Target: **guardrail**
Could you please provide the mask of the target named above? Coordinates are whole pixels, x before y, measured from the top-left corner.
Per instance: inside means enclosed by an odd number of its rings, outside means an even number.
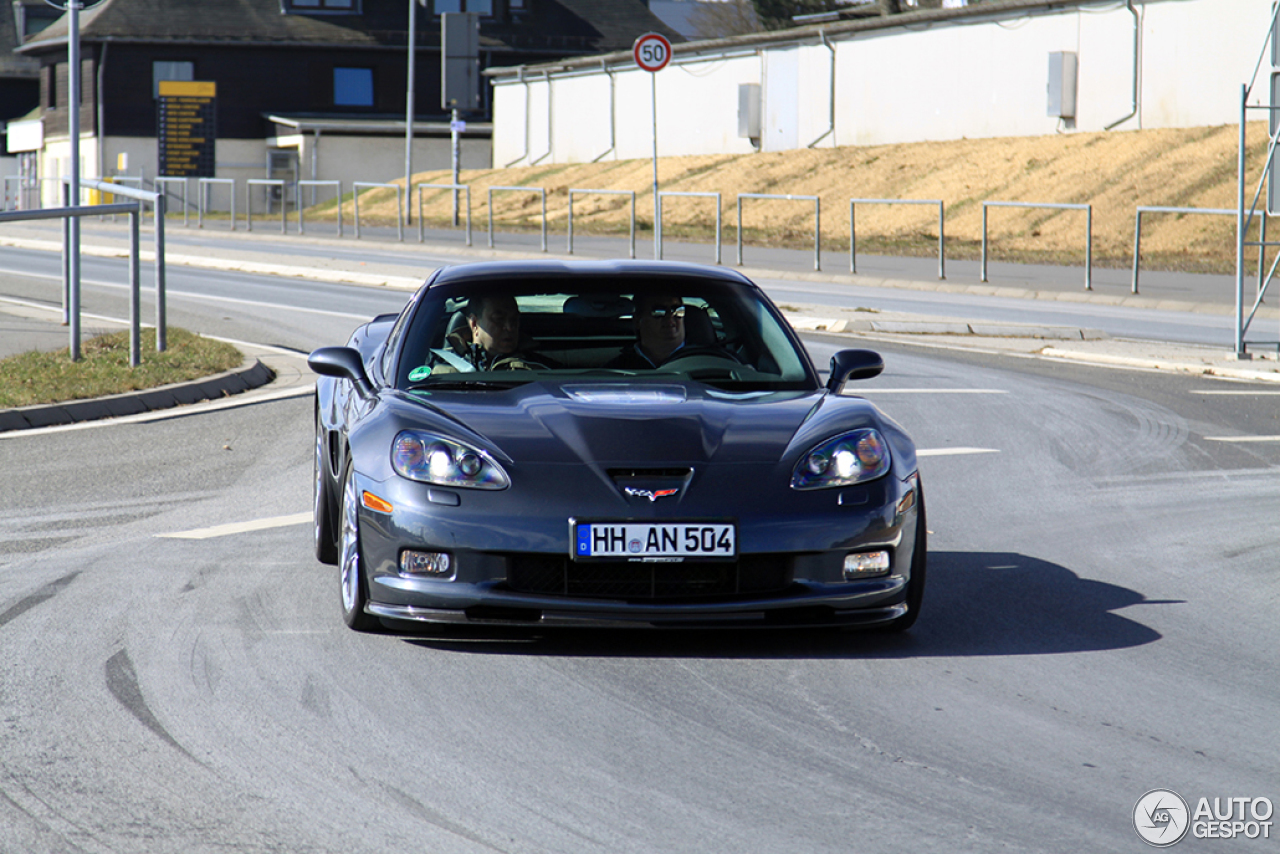
[[[814,253],[814,270],[820,270],[820,198],[816,196],[740,193],[737,197],[737,266],[743,266],[743,260],[742,199],[749,199],[797,201],[813,201],[815,210]]]
[[[855,204],[903,205],[936,205],[938,209],[938,239],[939,279],[945,281],[945,212],[943,200],[878,199],[850,199],[849,211],[850,233],[850,274],[856,274],[856,249]]]
[[[305,234],[304,207],[302,203],[301,194],[303,187],[313,187],[313,204],[315,204],[314,188],[324,186],[331,186],[336,187],[336,198],[337,234],[339,238],[343,237],[342,202],[342,194],[341,181],[335,180],[304,179],[295,182],[295,197],[298,216],[299,234]]]
[[[397,184],[353,182],[354,195],[353,204],[354,204],[355,234],[356,240],[361,238],[359,199],[361,189],[394,189],[396,193],[397,207],[397,230],[398,240],[402,243],[404,238],[403,227],[404,220],[403,211],[404,207],[401,196],[402,188]]]
[[[157,193],[168,195],[167,187],[172,184],[178,184],[182,187],[181,198],[183,214],[183,227],[189,227],[188,194],[188,180],[183,177],[167,177],[162,176],[154,178],[154,183]]]
[[[1092,206],[1088,204],[1064,203],[1041,203],[998,201],[983,201],[982,206],[982,237],[981,260],[981,281],[987,282],[988,258],[988,207],[1009,207],[1066,210],[1083,210],[1087,212],[1086,237],[1085,289],[1091,291],[1092,241]]]
[[[418,209],[419,243],[425,242],[425,226],[423,220],[424,199],[422,190],[427,189],[436,189],[456,191],[465,191],[466,199],[466,211],[465,242],[467,246],[472,246],[472,211],[471,190],[469,185],[453,184],[417,184],[418,191]]]
[[[634,259],[636,255],[636,195],[634,191],[594,189],[576,189],[570,188],[568,192],[568,216],[567,225],[568,237],[567,250],[568,254],[573,254],[573,200],[574,194],[610,195],[622,195],[630,197],[630,227],[629,236],[630,258]]]
[[[715,250],[715,262],[718,266],[722,263],[721,244],[722,222],[722,194],[718,192],[692,192],[660,191],[658,194],[659,200],[657,208],[660,219],[662,208],[661,200],[666,197],[697,197],[714,198],[716,202]],[[664,252],[661,220],[657,223],[658,241],[658,259],[662,260]]]
[[[257,186],[266,187],[278,187],[280,191],[281,203],[281,234],[287,234],[287,208],[285,190],[286,182],[282,179],[246,179],[246,212],[247,230],[252,232],[252,194],[253,188]]]
[[[488,190],[488,244],[491,249],[495,245],[494,238],[493,194],[497,191],[514,191],[538,193],[541,198],[542,220],[542,241],[541,250],[547,252],[547,221],[546,188],[519,186],[490,186]]]
[[[1141,239],[1142,221],[1144,213],[1198,214],[1238,216],[1238,211],[1234,209],[1218,209],[1156,206],[1140,206],[1136,208],[1135,221],[1135,230],[1131,292],[1135,295],[1139,293],[1139,274],[1141,251]],[[1260,251],[1259,273],[1260,277],[1265,257]]]
[[[209,190],[212,185],[230,185],[230,217],[231,231],[236,231],[235,184],[235,180],[228,178],[209,178],[203,177],[197,179],[198,189],[198,228],[203,228],[204,213],[207,207]]]

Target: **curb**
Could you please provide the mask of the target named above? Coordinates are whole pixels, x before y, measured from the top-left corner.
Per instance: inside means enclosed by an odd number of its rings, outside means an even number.
[[[237,394],[264,386],[275,378],[274,372],[256,358],[249,357],[236,369],[186,383],[178,383],[142,391],[131,392],[100,398],[54,404],[30,406],[0,411],[0,432],[4,432],[64,425],[162,410]]]

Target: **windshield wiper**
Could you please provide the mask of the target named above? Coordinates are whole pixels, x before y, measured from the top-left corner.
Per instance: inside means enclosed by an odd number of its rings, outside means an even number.
[[[469,379],[467,380],[439,380],[416,383],[408,386],[407,391],[427,391],[436,390],[441,391],[494,390],[507,390],[530,382],[533,380],[493,380]]]

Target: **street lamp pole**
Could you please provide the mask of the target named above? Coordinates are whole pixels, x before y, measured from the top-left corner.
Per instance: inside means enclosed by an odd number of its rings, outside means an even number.
[[[408,33],[408,56],[405,153],[405,172],[406,176],[405,193],[406,222],[412,223],[411,189],[412,185],[412,152],[415,97],[415,60],[416,10],[418,0],[409,0]]]
[[[79,0],[67,0],[66,8],[69,26],[68,43],[68,114],[70,153],[69,191],[66,196],[71,206],[79,206],[80,192],[80,86]],[[80,262],[80,223],[78,217],[70,217],[67,243],[69,282],[68,302],[70,337],[69,349],[71,361],[79,361],[81,357]]]

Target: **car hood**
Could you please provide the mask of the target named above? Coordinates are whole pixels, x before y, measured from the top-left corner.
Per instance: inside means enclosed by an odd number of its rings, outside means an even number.
[[[418,392],[398,397],[399,423],[446,430],[459,438],[479,443],[504,459],[548,463],[634,464],[771,463],[801,452],[833,434],[866,426],[880,426],[882,415],[862,398],[829,395],[823,391],[744,393],[723,391],[697,383],[652,385],[589,383],[557,385],[529,383],[507,390],[456,392]]]

